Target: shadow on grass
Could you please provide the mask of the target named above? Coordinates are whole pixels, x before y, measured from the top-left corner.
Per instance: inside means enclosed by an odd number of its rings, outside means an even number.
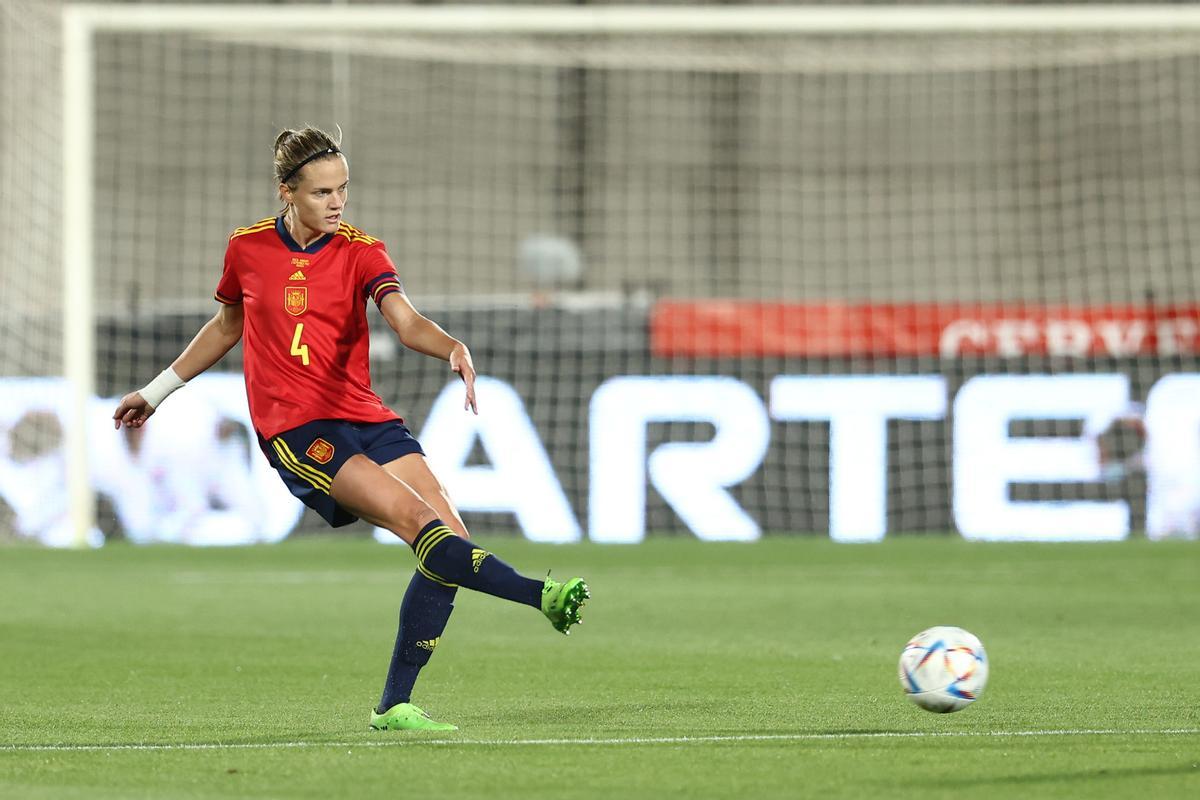
[[[938,786],[947,788],[964,787],[974,787],[982,785],[1007,785],[1014,786],[1068,782],[1076,782],[1084,780],[1100,781],[1190,774],[1200,779],[1200,767],[1195,763],[1188,763],[1177,766],[1157,767],[1105,768],[1064,772],[1012,775],[989,777],[974,777],[958,779],[923,780],[918,783],[923,787]]]

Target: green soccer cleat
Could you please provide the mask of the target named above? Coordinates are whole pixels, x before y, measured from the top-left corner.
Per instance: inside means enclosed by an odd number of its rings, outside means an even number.
[[[550,621],[554,628],[565,635],[569,635],[571,626],[581,623],[580,609],[590,597],[589,587],[582,578],[576,577],[561,583],[553,580],[548,576],[545,581],[541,597],[541,610]]]
[[[456,725],[434,721],[425,711],[410,703],[403,703],[393,706],[381,714],[372,710],[370,721],[370,728],[378,730],[415,730],[438,731],[453,731],[458,729]]]

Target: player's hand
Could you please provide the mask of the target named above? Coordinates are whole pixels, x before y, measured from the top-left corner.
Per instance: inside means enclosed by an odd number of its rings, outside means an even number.
[[[454,346],[449,357],[450,368],[462,378],[466,387],[466,396],[464,406],[464,410],[468,409],[478,415],[475,391],[476,372],[469,349],[460,342]]]
[[[149,405],[139,392],[135,391],[124,396],[121,401],[113,416],[115,429],[120,429],[123,423],[126,427],[135,428],[140,428],[155,411],[154,407]]]

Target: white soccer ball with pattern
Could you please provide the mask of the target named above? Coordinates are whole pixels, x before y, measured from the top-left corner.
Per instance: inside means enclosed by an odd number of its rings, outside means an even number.
[[[962,628],[950,626],[937,626],[923,631],[912,638],[903,649],[899,662],[899,679],[908,698],[918,706],[931,712],[946,713],[960,710],[977,700],[985,688],[988,676],[988,661],[983,645],[977,637]]]

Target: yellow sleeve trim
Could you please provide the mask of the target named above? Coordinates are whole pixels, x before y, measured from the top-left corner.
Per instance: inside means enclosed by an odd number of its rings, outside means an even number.
[[[230,236],[230,240],[246,234],[255,233],[273,227],[275,223],[275,217],[270,217],[259,221],[249,226],[237,228]]]
[[[378,242],[380,240],[364,233],[360,230],[346,223],[340,223],[335,235],[342,236],[352,243],[361,243],[369,246]]]

